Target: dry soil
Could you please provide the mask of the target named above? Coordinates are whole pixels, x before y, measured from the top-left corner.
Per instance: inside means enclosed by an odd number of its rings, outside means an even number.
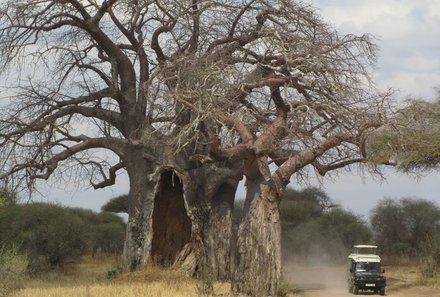
[[[342,297],[355,296],[352,294],[348,293],[346,281],[346,274],[344,266],[320,266],[302,267],[297,265],[294,267],[287,267],[284,272],[284,276],[286,280],[297,288],[301,290],[300,296],[307,297]],[[405,283],[406,280],[397,279],[392,275],[388,276],[388,286],[386,292],[386,296],[401,297],[440,297],[440,289],[435,287],[419,286],[414,285],[409,281]],[[373,292],[360,292],[358,296],[374,296]]]

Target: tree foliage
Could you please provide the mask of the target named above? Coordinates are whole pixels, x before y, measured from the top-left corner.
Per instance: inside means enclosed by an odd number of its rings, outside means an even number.
[[[0,241],[10,246],[17,245],[28,255],[33,270],[37,270],[58,267],[62,267],[65,263],[78,261],[82,255],[92,252],[99,247],[103,252],[114,253],[121,252],[125,230],[125,226],[120,217],[106,213],[97,214],[84,209],[66,208],[54,205],[41,203],[34,203],[26,205],[14,205],[0,209]]]
[[[375,233],[376,241],[379,245],[384,253],[396,255],[418,256],[422,249],[422,247],[440,231],[440,208],[434,203],[428,200],[420,199],[403,198],[397,201],[389,199],[384,199],[373,209],[371,219],[372,228]]]
[[[10,246],[0,245],[0,296],[9,296],[12,291],[21,288],[23,285],[28,267],[28,260],[26,256],[22,254],[17,246]]]
[[[317,188],[307,188],[301,191],[290,189],[286,191],[284,199],[281,204],[280,210],[283,230],[283,253],[287,258],[292,257],[301,261],[329,261],[337,262],[344,258],[353,245],[357,243],[368,243],[371,239],[371,232],[366,222],[359,217],[345,210],[334,204],[324,191]]]
[[[285,239],[283,242],[284,248],[284,253],[299,262],[303,261],[317,263],[323,261],[326,263],[342,263],[354,244],[367,243],[371,241],[372,235],[367,223],[359,217],[348,211],[339,208],[335,208],[318,217],[307,221],[293,228],[284,231]]]
[[[411,100],[407,102],[407,106],[399,111],[394,123],[376,133],[374,137],[371,137],[368,145],[369,157],[372,162],[389,162],[397,165],[397,168],[405,172],[409,172],[414,171],[419,172],[429,170],[436,169],[440,163],[440,102],[438,98],[434,101]],[[439,93],[436,97],[440,97]]]
[[[320,261],[339,262],[344,259],[354,244],[365,243],[371,242],[372,237],[372,233],[366,221],[350,212],[343,209],[338,205],[333,203],[330,197],[321,189],[314,187],[309,187],[299,190],[288,188],[285,193],[280,208],[280,215],[283,233],[282,240],[283,254],[286,259],[295,259],[301,261],[306,261],[311,260]],[[237,227],[243,214],[243,201],[237,201],[234,208],[234,222]]]
[[[315,187],[310,187],[299,191],[291,188],[288,188],[284,194],[281,204],[280,211],[283,226],[288,227],[288,226],[295,227],[307,221],[320,217],[327,211],[336,206],[324,191]]]
[[[128,200],[129,198],[127,194],[125,194],[114,198],[110,199],[106,204],[101,207],[101,210],[104,211],[118,213],[128,213]]]

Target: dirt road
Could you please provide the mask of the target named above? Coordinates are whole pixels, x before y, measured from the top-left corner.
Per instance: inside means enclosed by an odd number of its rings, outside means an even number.
[[[391,290],[386,292],[386,296],[399,297],[440,297],[440,290],[434,288],[420,287],[411,287],[413,288],[402,289],[397,291]],[[348,297],[348,296],[352,297],[355,296],[344,291],[322,289],[320,290],[314,290],[304,291],[300,296],[307,297]],[[361,292],[358,296],[370,296],[375,294],[368,292]]]
[[[345,267],[341,266],[334,267],[322,266],[305,267],[295,266],[295,268],[291,267],[285,267],[284,276],[287,281],[302,291],[301,296],[306,297],[351,297],[355,295],[348,293],[346,281]],[[402,284],[401,280],[398,280],[393,277],[388,276],[388,286],[386,292],[386,296],[399,297],[440,297],[440,289],[436,288],[421,286],[414,286]],[[360,292],[359,296],[374,296],[373,292]]]

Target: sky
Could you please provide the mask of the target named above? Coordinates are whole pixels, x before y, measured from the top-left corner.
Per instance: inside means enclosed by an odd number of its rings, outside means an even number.
[[[433,98],[436,93],[435,88],[440,86],[440,0],[370,0],[366,1],[350,0],[314,0],[313,5],[319,8],[321,15],[343,34],[351,33],[358,34],[369,33],[376,37],[380,50],[375,72],[375,80],[379,87],[398,89],[397,97],[403,99],[409,97],[422,98],[428,100]],[[323,181],[324,189],[335,202],[339,203],[346,209],[367,218],[380,200],[386,197],[396,199],[404,197],[410,197],[427,199],[440,204],[440,174],[436,172],[430,172],[419,178],[398,173],[391,169],[387,169],[384,173],[387,180],[379,182],[368,176],[363,177],[358,175],[342,175],[333,181]]]
[[[376,42],[381,48],[374,75],[378,87],[399,89],[397,97],[404,99],[410,96],[423,98],[428,100],[436,96],[435,87],[440,87],[440,0],[370,0],[366,1],[352,0],[310,0],[313,6],[317,7],[324,19],[329,22],[342,34],[352,33],[357,34],[369,33],[376,37]],[[435,172],[427,173],[424,177],[417,178],[394,172],[391,168],[384,171],[387,180],[378,181],[371,177],[354,174],[341,174],[338,178],[320,183],[312,180],[311,185],[321,186],[333,201],[340,204],[343,208],[368,219],[371,211],[381,199],[411,197],[428,199],[440,204],[440,174]],[[35,199],[60,203],[64,205],[84,207],[99,211],[100,207],[112,197],[129,192],[127,177],[123,176],[117,182],[115,187],[102,190],[74,190],[66,192],[63,188],[56,185],[47,185],[43,192],[49,192],[47,196]],[[244,197],[244,189],[241,183],[237,196]],[[301,188],[292,183],[293,188]]]

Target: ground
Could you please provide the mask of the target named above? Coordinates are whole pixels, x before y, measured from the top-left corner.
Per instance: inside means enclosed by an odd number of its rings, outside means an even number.
[[[346,281],[346,275],[345,266],[300,266],[296,265],[294,266],[286,267],[284,274],[285,279],[300,291],[298,295],[302,297],[344,297],[353,296],[353,294],[348,293]],[[394,266],[392,267],[385,267],[388,284],[386,291],[386,296],[401,297],[440,297],[440,285],[421,278],[418,268],[410,266],[402,267]],[[372,292],[360,292],[359,296],[369,296],[374,295]]]
[[[214,283],[207,280],[200,280],[184,277],[176,271],[151,267],[141,272],[122,274],[117,274],[118,257],[101,259],[85,258],[82,264],[69,267],[62,273],[51,273],[28,279],[23,285],[22,289],[13,293],[11,297],[150,297],[241,297],[249,297],[245,295],[235,296],[230,293],[230,283]],[[354,296],[347,291],[345,266],[339,265],[328,266],[318,265],[303,266],[299,265],[286,265],[283,278],[295,288],[295,293],[290,293],[287,297],[345,297]],[[435,279],[424,279],[420,277],[420,269],[415,266],[406,266],[394,265],[385,268],[388,284],[386,295],[394,297],[440,297],[440,277]],[[358,296],[371,296],[373,293],[363,292]]]

